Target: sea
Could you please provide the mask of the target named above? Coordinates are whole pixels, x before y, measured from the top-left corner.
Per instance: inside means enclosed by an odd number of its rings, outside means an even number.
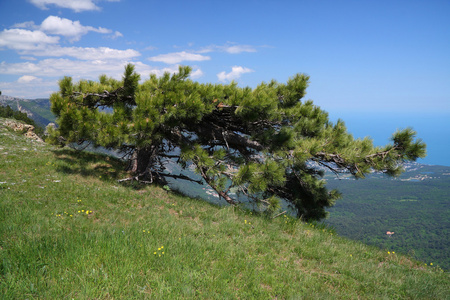
[[[427,146],[427,156],[422,159],[418,159],[418,163],[433,165],[437,165],[450,166],[450,112],[439,112],[435,113],[429,112],[420,113],[416,112],[406,113],[408,112],[399,113],[387,112],[389,113],[369,112],[329,112],[329,118],[334,124],[339,118],[344,121],[348,130],[356,138],[363,138],[367,136],[372,137],[375,146],[382,146],[391,142],[390,138],[396,130],[411,127],[417,132],[417,137],[423,140]]]

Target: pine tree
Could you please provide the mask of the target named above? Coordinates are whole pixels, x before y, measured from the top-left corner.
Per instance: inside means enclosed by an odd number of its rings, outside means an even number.
[[[232,205],[238,202],[232,190],[244,195],[272,212],[277,211],[281,199],[287,201],[301,219],[308,220],[320,219],[326,216],[325,208],[333,205],[340,195],[336,190],[328,190],[323,179],[325,169],[337,173],[348,173],[358,178],[362,178],[371,171],[379,171],[395,177],[402,172],[402,162],[415,160],[425,156],[425,144],[420,140],[415,140],[415,132],[409,128],[392,134],[392,143],[383,147],[375,147],[370,138],[356,139],[348,133],[343,121],[339,120],[334,124],[329,121],[328,114],[310,101],[303,101],[310,78],[303,74],[297,74],[284,83],[273,81],[259,84],[255,89],[238,87],[236,83],[225,85],[202,84],[189,79],[190,67],[180,67],[178,73],[172,74],[166,73],[159,78],[154,75],[140,84],[140,77],[134,70],[134,65],[126,65],[123,78],[119,81],[102,74],[98,82],[82,80],[75,84],[69,76],[59,81],[60,91],[51,96],[51,108],[57,117],[58,129],[50,130],[53,142],[63,144],[90,142],[97,146],[119,150],[128,155],[130,171],[137,180],[165,184],[168,177],[197,181],[183,174],[174,174],[167,171],[166,165],[169,161],[178,163],[183,169],[194,168],[204,181],[216,191],[220,197]]]

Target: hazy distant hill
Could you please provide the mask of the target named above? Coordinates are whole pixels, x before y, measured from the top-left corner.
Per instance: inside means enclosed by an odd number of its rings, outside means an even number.
[[[37,124],[43,127],[47,126],[50,123],[55,122],[55,117],[52,113],[50,109],[50,104],[49,99],[25,99],[8,96],[0,95],[0,105],[5,106],[9,105],[12,109],[20,111],[27,114],[29,118],[33,119]]]

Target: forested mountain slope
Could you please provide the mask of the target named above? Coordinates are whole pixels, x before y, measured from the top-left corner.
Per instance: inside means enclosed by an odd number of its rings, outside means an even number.
[[[409,170],[397,179],[382,178],[378,175],[374,175],[364,180],[328,180],[328,186],[342,190],[343,198],[339,200],[333,208],[329,209],[330,213],[326,223],[332,225],[339,234],[369,244],[394,251],[411,254],[415,257],[428,263],[438,264],[446,270],[450,270],[450,167],[421,165],[415,164],[409,166]],[[395,234],[387,234],[388,231]]]
[[[27,114],[29,118],[33,119],[38,125],[45,128],[49,123],[55,122],[55,117],[50,110],[50,103],[49,99],[32,99],[32,100],[0,95],[0,105],[5,106],[10,106],[12,109],[20,111]]]

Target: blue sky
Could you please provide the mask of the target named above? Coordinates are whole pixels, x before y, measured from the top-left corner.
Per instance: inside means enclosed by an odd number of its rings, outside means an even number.
[[[175,72],[180,64],[193,66],[192,79],[202,82],[225,83],[235,80],[242,86],[256,87],[259,82],[275,79],[282,82],[297,73],[305,73],[311,76],[307,97],[333,115],[357,113],[368,114],[398,113],[416,115],[422,113],[450,114],[450,1],[400,1],[390,0],[368,1],[282,1],[232,0],[222,1],[55,0],[0,0],[0,89],[4,95],[28,98],[47,97],[57,89],[57,80],[66,75],[75,78],[97,79],[101,73],[120,78],[126,63],[133,62],[144,79],[151,73]]]

